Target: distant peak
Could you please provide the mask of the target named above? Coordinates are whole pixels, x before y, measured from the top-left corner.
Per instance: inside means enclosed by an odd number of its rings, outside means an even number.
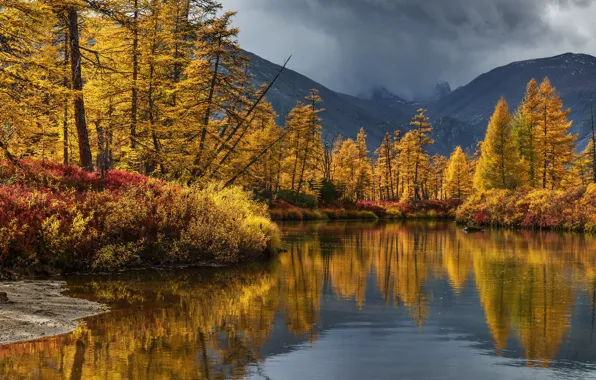
[[[449,95],[452,91],[450,84],[446,81],[442,80],[439,80],[436,85],[434,94],[435,100],[438,100],[443,98]]]
[[[386,103],[406,103],[406,101],[386,88],[382,86],[377,86],[370,91],[368,95],[362,96],[374,101]]]

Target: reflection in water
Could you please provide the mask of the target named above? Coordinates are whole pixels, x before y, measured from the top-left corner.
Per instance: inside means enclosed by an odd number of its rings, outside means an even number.
[[[270,356],[315,345],[325,331],[340,330],[363,315],[409,322],[410,328],[424,335],[426,325],[454,325],[448,327],[483,346],[482,332],[442,316],[441,311],[467,305],[482,308],[468,318],[482,319],[492,341],[485,344],[493,354],[512,358],[522,354],[528,367],[547,367],[555,364],[562,345],[572,345],[571,330],[574,312],[591,315],[590,334],[594,326],[596,291],[596,239],[586,236],[568,234],[498,231],[466,235],[450,224],[434,223],[330,223],[285,226],[288,250],[270,263],[255,263],[232,268],[192,270],[177,272],[142,272],[119,276],[71,279],[69,285],[70,294],[107,303],[112,306],[113,312],[90,319],[74,333],[33,342],[0,346],[0,378],[87,379],[102,378],[205,378],[212,379],[239,378],[260,373],[262,363]],[[341,304],[355,306],[338,317]],[[583,349],[591,350],[591,342]]]

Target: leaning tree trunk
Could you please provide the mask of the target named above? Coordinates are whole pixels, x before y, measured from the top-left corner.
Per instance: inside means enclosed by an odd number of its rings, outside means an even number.
[[[137,84],[138,80],[139,64],[138,43],[139,45],[138,26],[138,0],[134,1],[133,23],[132,30],[133,34],[132,53],[132,78],[131,101],[131,114],[130,137],[130,147],[135,150],[136,144],[138,104],[138,91]]]
[[[63,113],[63,122],[62,126],[63,132],[63,162],[66,166],[69,164],[69,142],[68,119],[68,96],[64,96]],[[63,85],[65,89],[69,89],[68,74],[68,65],[70,57],[69,54],[69,49],[68,47],[70,38],[67,28],[65,32],[64,47],[64,64]]]
[[[81,55],[79,45],[78,14],[76,8],[69,8],[68,13],[68,25],[70,41],[71,73],[72,89],[76,92],[73,103],[74,107],[75,124],[77,129],[80,160],[81,166],[87,171],[93,171],[93,163],[89,140],[89,136],[85,116],[85,108],[82,90],[83,86],[81,67]]]

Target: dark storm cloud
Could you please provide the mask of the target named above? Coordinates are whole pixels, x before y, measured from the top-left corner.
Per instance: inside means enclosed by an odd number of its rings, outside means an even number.
[[[592,35],[590,19],[594,13],[593,0],[224,0],[224,7],[239,11],[237,21],[242,31],[241,42],[247,49],[277,62],[285,55],[294,54],[292,64],[293,68],[335,89],[355,94],[368,91],[375,86],[384,86],[406,97],[420,96],[430,92],[437,80],[446,79],[455,84],[464,84],[478,74],[510,61],[563,53],[567,49],[577,51],[589,47]]]

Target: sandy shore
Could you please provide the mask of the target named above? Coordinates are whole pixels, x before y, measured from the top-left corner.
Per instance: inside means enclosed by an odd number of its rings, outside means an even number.
[[[79,324],[75,320],[82,318],[103,313],[108,309],[103,305],[85,300],[68,297],[62,294],[64,282],[58,281],[21,281],[17,282],[0,282],[0,345],[67,333],[75,330]],[[8,302],[3,302],[2,292],[7,294]]]

